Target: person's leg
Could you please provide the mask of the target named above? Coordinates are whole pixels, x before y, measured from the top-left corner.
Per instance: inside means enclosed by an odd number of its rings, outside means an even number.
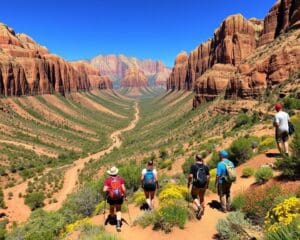
[[[151,209],[151,205],[150,192],[148,190],[144,190],[146,201],[146,202],[150,209]]]
[[[197,188],[193,186],[191,192],[192,197],[193,199],[193,203],[195,204],[197,211],[199,211],[201,207],[199,199],[199,188]]]
[[[205,194],[206,188],[200,188],[199,193],[200,204],[203,210],[204,210],[205,206],[204,198]]]
[[[154,209],[154,201],[155,191],[151,191],[150,193],[149,191],[149,196],[151,205],[151,209]]]
[[[226,210],[229,211],[231,210],[231,200],[230,193],[231,187],[231,183],[227,183],[226,186]]]
[[[284,153],[288,155],[289,153],[288,139],[289,137],[288,138],[288,133],[286,132],[285,131],[282,135],[282,139],[284,151]]]
[[[119,204],[114,206],[116,207],[117,224],[116,227],[117,231],[120,231],[121,229],[121,219],[122,221],[121,212],[121,205]]]
[[[281,142],[281,140],[277,129],[275,132],[275,138],[277,145],[277,146],[279,153],[282,153]]]
[[[226,184],[218,184],[218,194],[220,198],[220,202],[221,206],[223,212],[226,212],[226,198],[224,186]]]

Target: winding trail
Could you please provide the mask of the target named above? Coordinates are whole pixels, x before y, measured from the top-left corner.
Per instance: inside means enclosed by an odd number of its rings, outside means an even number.
[[[135,127],[140,118],[139,114],[139,110],[137,102],[135,104],[135,117],[127,127],[116,131],[111,134],[110,137],[113,143],[110,147],[106,149],[91,155],[85,158],[81,158],[73,162],[70,168],[65,172],[64,179],[64,184],[61,190],[53,196],[57,199],[57,202],[45,206],[44,209],[48,211],[54,211],[59,209],[66,198],[68,194],[72,193],[75,189],[77,184],[79,171],[84,168],[84,165],[92,159],[97,159],[101,157],[106,154],[110,153],[115,147],[118,148],[122,145],[122,141],[119,136],[124,132],[131,130]],[[10,223],[15,222],[19,223],[27,220],[31,212],[28,206],[24,202],[24,198],[18,197],[19,193],[26,194],[27,184],[31,179],[28,180],[11,188],[4,189],[4,197],[7,208],[3,211],[7,216]],[[9,193],[13,193],[13,197],[9,197]]]

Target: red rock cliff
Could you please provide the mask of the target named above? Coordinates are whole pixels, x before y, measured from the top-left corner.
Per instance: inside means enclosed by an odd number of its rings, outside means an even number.
[[[67,92],[90,89],[91,85],[87,72],[76,70],[71,63],[68,62],[56,55],[50,54],[46,48],[37,44],[37,43],[28,36],[24,34],[17,34],[10,28],[5,25],[0,23],[0,95],[5,96],[13,96],[39,94],[58,92],[62,94]]]
[[[172,89],[172,90],[179,89],[177,90],[185,89],[186,87],[185,83],[187,71],[188,57],[187,53],[184,51],[181,52],[181,53],[177,55],[175,62],[175,64],[170,75],[170,76],[167,81],[167,90]]]

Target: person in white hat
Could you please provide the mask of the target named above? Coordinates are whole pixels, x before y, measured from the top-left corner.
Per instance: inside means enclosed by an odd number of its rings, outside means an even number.
[[[109,218],[115,218],[115,213],[116,211],[116,216],[117,222],[116,227],[117,231],[121,231],[122,220],[121,213],[121,205],[123,204],[124,198],[126,201],[126,190],[124,182],[124,180],[122,177],[118,176],[118,171],[120,170],[114,166],[109,170],[107,172],[110,176],[106,179],[104,183],[103,192],[106,192],[107,196],[107,202],[109,203],[110,207],[110,213]]]

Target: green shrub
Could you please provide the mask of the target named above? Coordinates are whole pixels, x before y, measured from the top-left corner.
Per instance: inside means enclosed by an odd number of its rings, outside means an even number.
[[[294,109],[300,110],[300,99],[295,98],[291,97],[286,97],[285,99],[284,97],[283,104],[285,109],[288,110],[296,110]]]
[[[136,191],[133,195],[132,199],[134,204],[137,206],[141,206],[142,204],[146,202],[146,200],[145,195],[143,191]]]
[[[139,216],[135,219],[134,224],[135,225],[139,225],[144,228],[149,227],[147,226],[154,225],[158,220],[157,221],[158,217],[157,211],[145,211]]]
[[[285,156],[281,158],[277,158],[277,161],[275,162],[275,166],[282,172],[283,176],[290,178],[296,179],[300,177],[300,116],[296,115],[291,118],[292,122],[294,123],[295,129],[296,130],[292,142],[292,155],[289,157]]]
[[[133,192],[137,191],[141,184],[140,179],[141,174],[141,170],[142,170],[140,166],[133,162],[130,163],[126,165],[123,165],[119,167],[119,175],[123,177],[125,182],[125,185],[128,190],[129,191]]]
[[[238,240],[247,239],[244,237],[248,237],[247,235],[245,236],[245,228],[249,228],[250,224],[245,218],[245,216],[242,212],[237,211],[237,212],[230,212],[226,219],[222,219],[218,220],[216,227],[220,239],[229,240]]]
[[[235,163],[235,165],[239,165],[247,160],[249,160],[253,155],[252,143],[255,141],[257,142],[257,139],[256,139],[252,137],[245,138],[247,137],[241,137],[231,143],[228,153],[229,151],[229,159]]]
[[[85,224],[80,227],[80,230],[81,232],[79,240],[115,240],[119,239],[117,237],[106,232],[105,231],[103,227],[90,224]]]
[[[158,225],[166,232],[170,232],[171,230],[174,226],[178,226],[180,228],[184,228],[184,226],[188,218],[188,210],[186,206],[184,206],[176,204],[175,205],[171,204],[173,205],[168,205],[161,207],[158,211],[158,222],[156,222],[157,227]]]
[[[159,153],[159,157],[164,160],[167,158],[168,158],[169,155],[167,150],[165,149],[160,149]]]
[[[277,230],[278,231],[266,233],[263,240],[291,240],[300,239],[300,233],[299,228],[300,222],[299,218],[295,220],[290,224],[286,226],[283,226]]]
[[[194,157],[190,156],[192,157],[187,158],[183,164],[182,167],[183,173],[186,175],[188,175],[190,171],[191,166],[195,163],[195,161]]]
[[[257,183],[264,183],[271,179],[273,176],[273,170],[269,167],[262,167],[258,169],[255,174],[255,178]]]
[[[245,167],[244,169],[243,167],[242,173],[242,177],[249,178],[247,177],[253,176],[255,171],[254,170],[253,168],[249,167]]]
[[[217,192],[216,186],[215,184],[216,172],[216,168],[212,169],[210,171],[210,177],[209,186],[209,190],[215,193]]]
[[[259,144],[258,149],[259,147],[259,151],[262,151],[270,149],[277,147],[276,146],[275,138],[273,137],[269,137],[271,136],[263,138],[262,138],[260,143]]]
[[[34,209],[40,208],[44,206],[44,202],[43,202],[45,198],[44,193],[40,192],[31,192],[33,193],[28,193],[25,197],[25,204],[29,206],[31,210],[36,210]]]
[[[210,168],[208,169],[213,169],[217,167],[217,165],[220,160],[220,159],[219,155],[217,151],[213,151],[211,159],[208,161],[207,166]]]
[[[237,210],[242,210],[245,206],[247,199],[247,195],[244,193],[240,193],[235,196],[234,196],[232,201],[231,204],[232,209]]]
[[[247,114],[243,113],[242,113],[240,114],[239,114],[236,120],[236,122],[234,128],[238,128],[244,125],[251,124],[251,119]]]

